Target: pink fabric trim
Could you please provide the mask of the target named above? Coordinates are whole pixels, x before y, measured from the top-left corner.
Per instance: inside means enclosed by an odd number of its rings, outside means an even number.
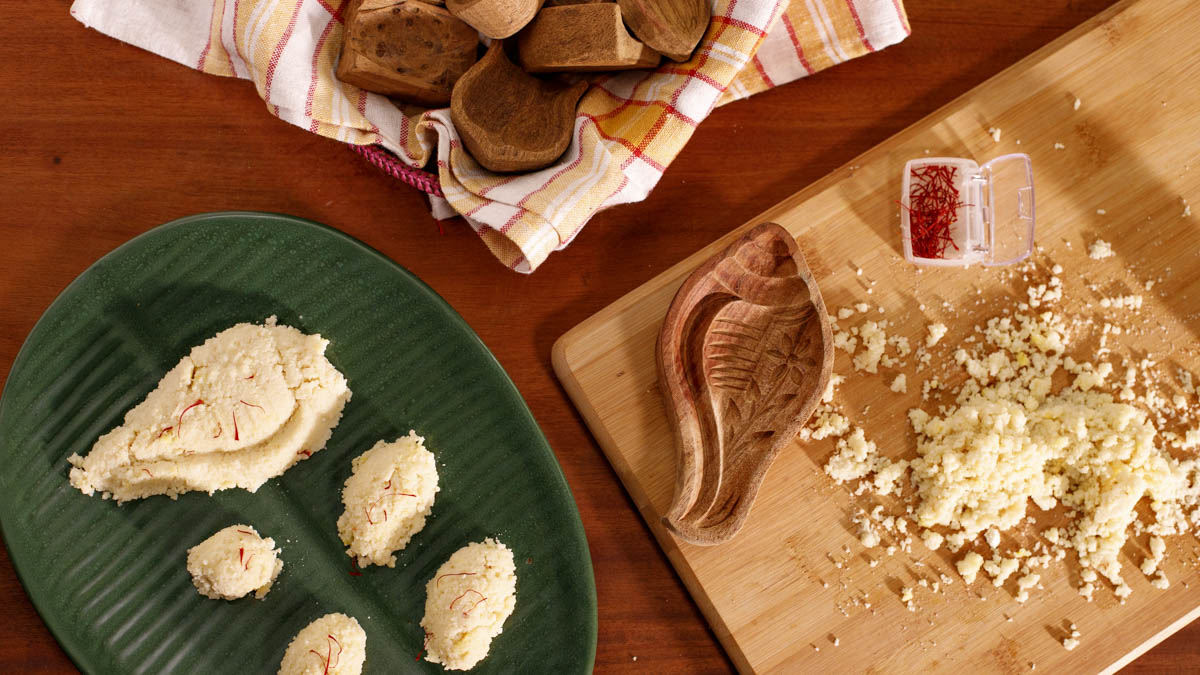
[[[360,145],[348,144],[350,149],[387,174],[412,186],[426,193],[440,197],[444,197],[438,177],[425,171],[408,166],[391,153],[379,146],[371,145]]]

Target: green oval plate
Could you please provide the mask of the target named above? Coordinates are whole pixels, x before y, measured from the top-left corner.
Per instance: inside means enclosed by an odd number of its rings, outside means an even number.
[[[291,217],[258,213],[216,213],[183,218],[141,235],[94,263],[56,299],[28,336],[11,370],[0,405],[0,525],[17,573],[44,620],[76,664],[93,673],[275,673],[291,637],[317,617],[333,611],[354,615],[367,631],[367,673],[442,672],[442,667],[415,658],[422,646],[425,584],[449,554],[468,543],[494,535],[514,551],[518,575],[517,607],[475,673],[588,672],[593,664],[596,640],[596,598],[589,553],[577,509],[554,455],[511,380],[463,319],[421,281],[368,246],[325,226]],[[268,317],[331,340],[326,356],[347,376],[354,395],[326,448],[251,494],[241,489],[146,499],[124,504],[84,496],[67,483],[68,455],[85,454],[193,346],[237,322],[260,322]],[[441,490],[425,527],[398,556],[396,569],[370,567],[355,577],[336,530],[342,484],[350,473],[350,460],[381,439],[391,439],[417,429],[437,458]],[[250,523],[282,546],[283,570],[266,600],[213,601],[198,595],[185,568],[186,549],[235,521]]]

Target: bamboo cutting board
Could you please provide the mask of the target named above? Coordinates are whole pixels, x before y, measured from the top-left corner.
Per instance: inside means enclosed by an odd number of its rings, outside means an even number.
[[[874,502],[830,481],[820,469],[833,451],[833,441],[794,443],[772,466],[744,530],[731,542],[711,548],[677,542],[660,523],[674,488],[675,444],[657,385],[653,346],[668,304],[686,275],[751,225],[774,220],[796,236],[831,311],[865,301],[870,312],[843,321],[844,328],[868,318],[890,320],[889,334],[922,340],[928,323],[943,321],[951,331],[934,351],[934,369],[882,369],[880,375],[855,374],[840,350],[834,371],[848,376],[838,400],[887,457],[914,456],[916,443],[904,413],[921,404],[920,384],[928,375],[946,372],[949,355],[979,323],[1022,296],[1026,280],[1012,268],[918,269],[902,260],[897,207],[903,163],[920,156],[961,156],[983,161],[1008,152],[1029,152],[1034,162],[1038,226],[1035,280],[1060,263],[1067,292],[1061,311],[1126,326],[1116,352],[1155,355],[1167,372],[1200,367],[1195,345],[1200,327],[1200,216],[1186,215],[1187,200],[1200,204],[1200,3],[1177,0],[1122,2],[644,285],[565,334],[553,348],[555,370],[657,538],[738,668],[744,672],[940,672],[970,667],[994,673],[1115,671],[1200,614],[1200,547],[1192,535],[1170,539],[1165,569],[1172,583],[1168,590],[1155,590],[1137,569],[1146,551],[1145,537],[1132,537],[1121,558],[1134,595],[1122,606],[1105,585],[1090,604],[1075,592],[1079,571],[1071,556],[1042,575],[1044,588],[1022,605],[1014,600],[1013,580],[1000,589],[981,579],[968,589],[952,568],[956,556],[914,544],[911,553],[864,550],[854,535],[851,512]],[[1098,298],[1133,290],[1146,297],[1137,313],[1100,309]],[[1085,247],[1099,236],[1112,243],[1117,255],[1101,262],[1088,259]],[[1094,359],[1096,336],[1085,331],[1067,352]],[[956,582],[936,594],[916,581],[945,572]],[[1060,644],[1074,622],[1081,633],[1081,647],[1069,652]],[[892,393],[887,386],[899,371],[908,376],[908,393]],[[914,587],[916,611],[908,611],[898,597],[902,587]],[[998,143],[987,132],[994,126],[1003,130]]]

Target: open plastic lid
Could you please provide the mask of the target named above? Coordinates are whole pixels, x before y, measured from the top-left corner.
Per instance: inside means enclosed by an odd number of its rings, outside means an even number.
[[[996,157],[979,168],[980,187],[979,200],[986,239],[987,253],[982,263],[991,266],[1012,264],[1023,260],[1031,254],[1034,243],[1035,209],[1032,166],[1030,157],[1022,152]]]

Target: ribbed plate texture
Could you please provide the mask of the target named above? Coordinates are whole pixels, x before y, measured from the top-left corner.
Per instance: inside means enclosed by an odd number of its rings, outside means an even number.
[[[425,585],[449,554],[468,543],[495,535],[515,552],[518,575],[517,608],[475,673],[590,672],[595,651],[596,601],[590,559],[578,512],[553,454],[513,384],[470,328],[431,289],[383,256],[343,234],[308,221],[268,214],[228,213],[189,217],[149,231],[96,262],[62,293],[31,332],[12,369],[0,407],[0,524],[15,567],[36,607],[67,652],[84,671],[99,673],[274,673],[292,636],[325,612],[342,612],[357,618],[367,632],[366,673],[445,672],[416,657],[422,646]],[[319,333],[332,341],[326,355],[348,379],[354,395],[327,448],[252,493],[239,490],[151,498],[121,505],[77,492],[67,481],[69,454],[86,454],[99,436],[114,427],[192,347],[237,322],[260,322],[270,315],[307,333]],[[336,530],[342,484],[349,475],[351,460],[381,439],[393,439],[413,428],[437,457],[441,489],[426,526],[398,556],[396,569],[371,567],[354,577]],[[186,549],[235,521],[251,524],[282,547],[283,571],[265,600],[214,601],[198,595],[185,568]]]

